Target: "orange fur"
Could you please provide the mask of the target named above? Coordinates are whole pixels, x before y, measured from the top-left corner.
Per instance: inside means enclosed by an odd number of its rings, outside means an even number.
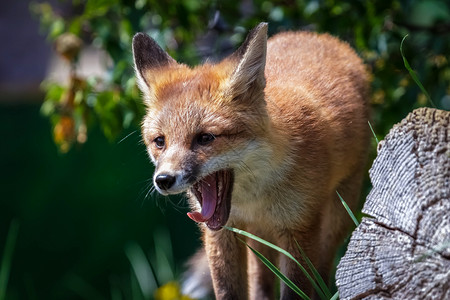
[[[206,64],[192,68],[177,63],[148,37],[138,33],[133,42],[137,78],[146,100],[147,114],[143,122],[143,137],[156,168],[154,180],[158,191],[163,194],[188,193],[193,211],[192,218],[200,222],[216,299],[273,299],[275,276],[253,256],[248,256],[244,245],[237,240],[235,234],[219,228],[225,225],[247,230],[285,249],[301,260],[295,241],[299,243],[324,277],[328,276],[334,254],[350,225],[350,219],[336,196],[337,189],[352,208],[356,207],[365,163],[369,136],[367,124],[369,114],[366,100],[368,96],[368,75],[362,62],[348,45],[328,35],[303,32],[280,33],[267,41],[267,24],[261,23],[249,35],[241,47],[231,56],[216,65]],[[284,257],[254,242],[249,242],[257,249],[278,264],[283,272],[309,295],[313,294],[312,288],[296,265]],[[281,299],[293,299],[297,296],[282,284]],[[228,200],[225,192],[229,190],[231,194]],[[216,185],[208,189],[205,183]]]

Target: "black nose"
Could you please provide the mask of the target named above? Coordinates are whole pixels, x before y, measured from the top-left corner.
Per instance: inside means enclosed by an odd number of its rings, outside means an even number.
[[[156,176],[155,181],[156,185],[162,190],[167,190],[171,188],[175,182],[176,180],[175,176],[174,176],[167,174],[160,174]]]

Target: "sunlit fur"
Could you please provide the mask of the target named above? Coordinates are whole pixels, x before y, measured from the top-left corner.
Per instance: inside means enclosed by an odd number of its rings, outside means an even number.
[[[335,252],[352,222],[336,196],[337,189],[352,209],[356,208],[364,168],[369,137],[367,100],[368,92],[368,75],[362,62],[348,45],[328,35],[303,32],[289,32],[277,34],[267,41],[267,24],[262,23],[250,33],[243,45],[231,56],[217,64],[205,64],[193,68],[177,63],[164,55],[160,49],[142,49],[142,36],[135,38],[133,47],[137,74],[147,107],[147,113],[142,125],[143,137],[156,168],[155,175],[162,171],[178,174],[176,183],[170,190],[158,192],[169,194],[185,192],[193,184],[188,172],[196,171],[196,180],[221,169],[233,169],[235,178],[229,219],[226,225],[249,231],[285,249],[301,260],[296,244],[298,242],[323,276],[327,279]],[[196,260],[208,259],[216,299],[274,299],[274,275],[251,255],[233,233],[226,230],[212,231],[202,224],[205,255],[197,255]],[[260,245],[250,242],[257,249],[278,265],[285,274],[308,294],[313,295],[312,289],[296,264]],[[198,146],[193,142],[199,133],[212,133],[217,139],[205,146]],[[281,299],[295,299],[296,295],[282,284]],[[165,145],[163,149],[156,148],[154,141],[157,136],[165,136]],[[194,279],[205,268],[194,268],[206,265],[198,262],[191,271]],[[154,50],[163,60],[154,63],[151,54]],[[191,209],[200,209],[196,199],[192,197]],[[190,289],[196,285],[190,280]]]

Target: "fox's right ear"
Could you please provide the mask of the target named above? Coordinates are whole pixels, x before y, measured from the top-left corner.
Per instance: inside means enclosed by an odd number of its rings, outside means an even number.
[[[267,33],[268,23],[261,23],[250,31],[242,45],[228,58],[235,66],[228,85],[229,91],[232,95],[234,97],[245,94],[254,87],[259,91],[263,90],[265,86],[265,78],[264,73],[266,60],[267,40]]]
[[[136,77],[138,86],[145,96],[148,99],[152,97],[152,86],[158,69],[165,67],[177,65],[177,62],[165,51],[150,37],[144,33],[137,33],[133,38],[132,46]]]

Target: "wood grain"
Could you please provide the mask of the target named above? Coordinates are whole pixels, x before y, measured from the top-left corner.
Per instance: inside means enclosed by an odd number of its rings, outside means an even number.
[[[450,137],[450,112],[427,108],[422,108],[414,111],[392,129],[378,148],[378,155],[370,171],[373,188],[366,201],[362,212],[371,217],[364,217],[360,225],[352,235],[347,252],[339,264],[336,275],[336,281],[341,299],[450,299]]]

